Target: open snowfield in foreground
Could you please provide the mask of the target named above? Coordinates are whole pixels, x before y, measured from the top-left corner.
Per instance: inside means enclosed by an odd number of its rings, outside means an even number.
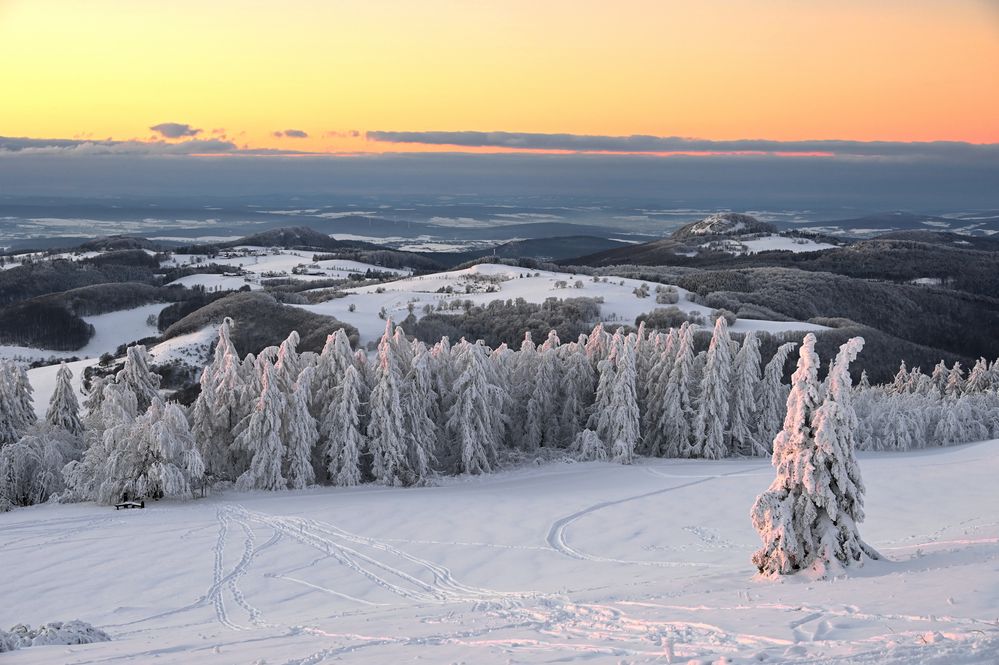
[[[0,515],[0,627],[78,618],[109,631],[114,641],[86,646],[32,647],[2,656],[5,663],[395,663],[704,662],[953,664],[996,663],[999,654],[999,440],[955,448],[860,457],[868,492],[863,536],[891,560],[869,565],[848,578],[825,582],[755,580],[749,557],[759,543],[747,516],[754,497],[769,484],[774,472],[766,460],[699,461],[645,460],[631,467],[602,463],[545,465],[474,478],[446,479],[440,487],[399,489],[372,486],[274,493],[231,493],[186,503],[164,502],[126,513],[88,504],[39,506]]]

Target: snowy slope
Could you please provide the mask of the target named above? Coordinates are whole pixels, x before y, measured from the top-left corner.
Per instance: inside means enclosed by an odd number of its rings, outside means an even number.
[[[163,267],[194,266],[211,263],[230,267],[235,271],[243,270],[249,274],[249,281],[258,283],[261,278],[280,276],[303,281],[322,279],[346,279],[352,274],[363,273],[368,270],[393,273],[401,275],[408,274],[408,271],[387,268],[345,259],[333,259],[313,262],[314,252],[295,250],[273,250],[250,246],[232,247],[234,253],[245,253],[249,255],[226,257],[222,256],[212,257],[205,255],[175,254],[167,261],[163,263]],[[230,280],[224,288],[239,289],[248,282],[242,277],[225,277],[221,275],[191,275],[175,282],[189,287],[199,283],[212,288],[221,284],[221,280]],[[301,274],[296,275],[291,272],[297,267],[313,265],[314,275]]]
[[[146,323],[150,316],[157,316],[169,303],[156,303],[126,310],[82,318],[95,327],[95,333],[86,346],[76,351],[64,352],[9,345],[0,345],[0,357],[30,360],[40,359],[76,357],[85,358],[97,358],[108,352],[113,352],[122,344],[153,336],[158,335],[157,326]]]
[[[347,297],[301,307],[320,314],[329,315],[355,326],[359,330],[362,343],[378,338],[384,330],[385,322],[377,316],[382,308],[395,320],[403,320],[408,314],[408,307],[412,303],[416,315],[420,316],[425,305],[435,306],[457,300],[470,300],[477,304],[485,304],[494,300],[524,298],[527,302],[540,303],[547,298],[602,297],[601,314],[605,322],[633,324],[638,315],[666,305],[657,305],[654,296],[655,284],[648,284],[653,294],[641,299],[632,292],[644,282],[639,280],[609,277],[606,282],[594,282],[592,277],[559,272],[537,271],[497,264],[480,264],[466,269],[408,278],[380,285],[349,289]],[[791,330],[809,331],[824,330],[823,326],[805,323],[740,320],[730,329],[736,333],[756,330],[774,332]],[[686,312],[698,312],[707,318],[713,310],[687,301],[685,289],[677,288],[680,297],[676,307]],[[484,291],[486,283],[475,281],[476,276],[496,278],[496,292],[465,293],[467,286]],[[439,288],[452,288],[453,293],[438,293]],[[568,288],[558,288],[557,282],[565,282]],[[582,288],[572,288],[578,280]],[[352,304],[356,311],[349,311]]]
[[[0,514],[0,570],[5,571],[0,626],[79,618],[111,632],[114,642],[85,646],[32,648],[4,655],[4,663],[396,663],[415,659],[435,663],[530,663],[580,661],[600,663],[734,662],[871,664],[992,663],[999,652],[997,561],[999,557],[999,441],[916,453],[861,456],[869,496],[863,536],[890,559],[833,582],[754,580],[750,556],[759,543],[747,517],[753,499],[773,478],[772,467],[760,460],[701,461],[645,460],[637,465],[559,464],[449,481],[439,487],[404,489],[368,487],[272,493],[227,494],[184,504],[161,502],[141,511],[120,512],[91,505],[47,505]]]

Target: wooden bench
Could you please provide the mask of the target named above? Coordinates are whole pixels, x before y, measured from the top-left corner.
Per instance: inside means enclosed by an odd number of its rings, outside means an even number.
[[[144,509],[144,500],[141,501],[124,501],[120,503],[115,504],[116,510],[123,509]]]

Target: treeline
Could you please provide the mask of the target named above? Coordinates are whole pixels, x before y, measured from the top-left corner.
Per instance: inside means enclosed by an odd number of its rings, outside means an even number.
[[[495,300],[485,305],[476,305],[469,301],[455,300],[460,308],[457,312],[433,311],[418,318],[413,313],[402,322],[405,329],[417,339],[425,343],[432,344],[443,338],[483,340],[488,346],[497,347],[504,343],[517,350],[526,333],[541,338],[553,330],[561,339],[573,339],[590,330],[600,315],[600,304],[593,298],[573,298],[559,299],[552,297],[540,304],[527,302],[522,298],[510,300]]]
[[[322,484],[351,485],[370,481],[390,485],[424,485],[440,475],[485,473],[527,459],[611,460],[628,464],[637,456],[704,458],[767,455],[786,421],[789,387],[782,375],[795,343],[783,343],[771,357],[761,355],[757,336],[749,332],[739,343],[730,338],[725,317],[717,318],[707,349],[697,352],[692,325],[666,331],[606,332],[601,325],[565,344],[553,330],[540,345],[528,334],[517,351],[463,340],[452,346],[445,337],[430,347],[388,324],[374,358],[353,349],[343,328],[328,336],[321,352],[302,352],[296,332],[279,344],[241,358],[233,342],[234,322],[225,319],[210,363],[201,374],[199,395],[190,408],[165,403],[144,347],[130,347],[119,372],[93,382],[81,422],[67,367],[62,366],[44,424],[36,424],[26,374],[12,363],[0,363],[0,504],[10,507],[48,499],[114,501],[124,498],[190,497],[195,490],[213,485],[272,490]],[[999,362],[979,361],[971,371],[940,363],[930,376],[903,368],[891,385],[870,387],[865,376],[851,389],[846,368],[864,344],[860,337],[849,338],[837,351],[837,369],[821,382],[814,335],[807,335],[802,344],[814,385],[808,395],[818,403],[832,391],[853,390],[860,422],[846,425],[859,448],[901,450],[999,436]]]
[[[817,317],[845,318],[908,341],[970,358],[999,356],[999,338],[994,331],[999,328],[999,300],[947,290],[863,280],[825,273],[815,273],[779,268],[748,269],[700,272],[678,276],[676,284],[698,294],[698,302],[714,308],[722,307],[737,312],[744,305],[762,306],[798,320],[807,320]]]
[[[42,296],[0,307],[0,342],[64,351],[77,350],[85,346],[93,335],[93,327],[81,317],[134,308],[151,303],[173,300],[186,295],[185,290],[150,286],[142,283],[125,282],[100,284]]]
[[[129,282],[156,283],[157,260],[143,251],[110,252],[97,259],[76,260],[62,259],[47,259],[23,264],[0,272],[0,306],[41,296],[99,284]]]

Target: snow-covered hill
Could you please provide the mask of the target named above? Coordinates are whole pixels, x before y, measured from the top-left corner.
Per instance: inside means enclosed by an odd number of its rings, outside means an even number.
[[[776,233],[777,229],[774,225],[747,214],[725,212],[710,215],[701,220],[682,226],[673,233],[673,237],[677,239],[685,239],[708,236],[768,233]]]
[[[486,304],[492,301],[522,298],[527,302],[540,303],[549,298],[602,298],[601,312],[604,322],[633,325],[637,316],[668,305],[657,304],[654,292],[648,297],[639,297],[633,292],[644,283],[640,280],[602,276],[598,282],[591,277],[569,273],[533,270],[498,264],[479,264],[470,268],[407,278],[385,284],[348,289],[349,296],[317,304],[300,306],[319,314],[329,315],[355,326],[360,333],[362,343],[377,339],[384,330],[385,322],[381,314],[401,322],[411,310],[419,317],[427,305],[436,308],[458,300],[469,300],[476,304]],[[823,326],[800,322],[785,322],[750,320],[737,320],[731,329],[735,334],[752,330],[772,332],[825,330]],[[685,312],[695,312],[707,318],[713,310],[687,300],[687,291],[678,287],[679,299],[675,306]]]
[[[299,492],[226,494],[183,504],[161,502],[127,513],[87,504],[38,506],[0,515],[0,570],[4,571],[0,626],[79,618],[111,633],[113,642],[83,646],[34,647],[3,656],[8,664],[89,663],[386,663],[407,661],[485,663],[595,662],[662,663],[961,664],[993,662],[999,650],[995,562],[999,555],[999,441],[915,453],[860,456],[868,493],[863,536],[890,560],[862,568],[851,577],[827,582],[754,580],[750,554],[759,544],[748,518],[749,505],[774,475],[766,460],[693,461],[649,460],[629,466],[600,463],[560,464],[444,481],[442,487],[317,489]]]

